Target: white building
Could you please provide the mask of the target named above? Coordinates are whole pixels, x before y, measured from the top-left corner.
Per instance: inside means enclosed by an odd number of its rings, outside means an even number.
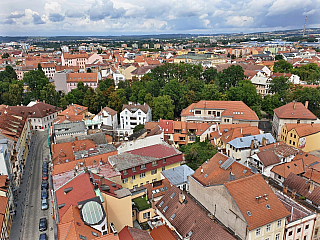
[[[96,121],[100,121],[102,125],[109,126],[110,126],[114,129],[116,129],[118,125],[117,113],[118,112],[108,107],[105,107],[91,120]]]
[[[151,109],[145,102],[143,105],[139,104],[135,104],[131,102],[130,101],[128,105],[123,105],[122,111],[120,114],[120,124],[119,128],[122,129],[133,129],[138,125],[143,124],[143,125],[147,122],[153,121],[152,120],[152,116]]]
[[[113,73],[113,79],[116,86],[118,86],[119,82],[121,81],[125,81],[126,80],[124,75],[120,73]]]

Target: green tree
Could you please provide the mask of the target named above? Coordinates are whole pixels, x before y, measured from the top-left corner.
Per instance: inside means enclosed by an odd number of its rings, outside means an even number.
[[[28,90],[27,94],[30,99],[33,100],[40,99],[40,92],[49,82],[48,78],[45,75],[42,70],[33,70],[24,74],[23,80],[26,85],[28,85]]]
[[[133,132],[137,132],[143,129],[144,127],[144,125],[142,124],[140,124],[136,126],[135,127],[133,130]]]
[[[289,63],[283,59],[282,59],[278,60],[278,61],[274,63],[274,72],[285,73],[290,73],[293,68],[292,64]]]
[[[194,170],[195,170],[203,163],[211,158],[217,153],[217,149],[207,140],[201,143],[198,137],[195,142],[191,144],[180,146],[179,150],[185,154],[185,158],[187,162],[187,165]]]
[[[88,107],[89,112],[94,113],[92,114],[97,114],[99,111],[100,110],[99,99],[97,95],[93,89],[91,88],[89,88],[86,93],[83,100],[83,105],[87,107]]]
[[[60,102],[60,97],[59,93],[56,92],[55,87],[55,86],[50,83],[49,83],[45,85],[41,91],[40,89],[40,95],[39,99],[43,101],[43,100],[47,103],[53,105],[58,106]]]
[[[275,60],[277,60],[275,61],[283,59],[283,55],[279,55],[279,54],[275,56]]]
[[[203,73],[203,77],[204,81],[208,84],[209,83],[215,83],[217,80],[218,74],[216,69],[211,67],[211,68],[206,69]]]
[[[9,93],[9,105],[13,106],[18,105],[20,105],[22,102],[22,98],[23,88],[22,84],[15,83],[17,84],[12,84],[9,86],[9,90],[8,95]]]
[[[287,94],[287,90],[289,89],[291,83],[288,80],[288,79],[282,76],[278,77],[277,77],[272,80],[270,85],[269,86],[269,92],[272,93],[278,93],[280,98],[285,98],[283,97]]]
[[[218,77],[218,81],[217,81],[221,91],[229,90],[229,88],[234,87],[236,87],[239,81],[244,79],[245,78],[244,71],[241,66],[237,65],[231,65],[231,66],[221,72],[219,72]]]
[[[157,121],[158,120],[161,118],[163,119],[167,119],[169,120],[174,118],[174,108],[173,101],[170,96],[166,95],[162,96],[160,96],[156,98],[153,98],[153,120]]]
[[[213,84],[208,84],[204,86],[201,95],[201,99],[204,100],[220,100],[221,96],[221,94],[217,85]]]
[[[9,58],[9,54],[8,53],[4,53],[2,56],[2,59],[6,59]]]
[[[283,105],[283,102],[280,101],[280,97],[278,93],[276,93],[272,95],[267,95],[263,98],[261,106],[262,110],[266,112],[268,115],[273,116],[274,113],[273,110]]]

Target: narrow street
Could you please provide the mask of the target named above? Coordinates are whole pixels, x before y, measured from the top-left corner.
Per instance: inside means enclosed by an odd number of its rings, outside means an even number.
[[[52,210],[50,204],[48,210],[41,210],[41,193],[42,171],[42,164],[47,158],[48,149],[45,149],[47,144],[47,132],[36,132],[32,138],[32,142],[28,156],[21,186],[19,192],[17,204],[17,214],[13,218],[12,230],[10,234],[10,239],[14,240],[23,239],[29,240],[34,239],[39,239],[40,232],[39,229],[39,222],[40,218],[45,217],[47,218],[48,226],[47,230],[45,231],[50,240],[49,231],[53,232],[53,223],[50,211]],[[48,201],[50,201],[49,197]]]

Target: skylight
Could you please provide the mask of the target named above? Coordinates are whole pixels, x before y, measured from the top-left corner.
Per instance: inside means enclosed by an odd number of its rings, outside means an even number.
[[[251,212],[249,211],[247,211],[247,213],[249,217],[252,216]]]
[[[164,213],[168,208],[168,206],[165,206],[163,210]]]
[[[177,193],[171,193],[173,194],[169,197],[173,198],[176,194]]]
[[[268,210],[271,209],[270,205],[268,204],[267,203],[266,207]]]
[[[209,175],[207,174],[205,174],[204,177],[205,178]]]
[[[161,203],[159,205],[160,208],[164,203],[164,201],[161,201]]]
[[[176,214],[175,213],[171,216],[171,220],[173,220],[175,218]]]

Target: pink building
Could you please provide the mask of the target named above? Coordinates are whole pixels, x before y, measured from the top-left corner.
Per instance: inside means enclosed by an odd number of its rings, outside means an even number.
[[[82,81],[86,87],[87,86],[88,86],[94,89],[96,89],[98,85],[99,80],[101,80],[101,76],[100,73],[69,73],[67,77],[67,92],[69,92],[73,89],[76,89],[77,87],[78,82]]]
[[[89,55],[87,53],[83,53],[73,54],[63,53],[61,57],[61,60],[62,66],[78,66],[82,69],[84,69],[86,64],[88,63],[88,59]]]

